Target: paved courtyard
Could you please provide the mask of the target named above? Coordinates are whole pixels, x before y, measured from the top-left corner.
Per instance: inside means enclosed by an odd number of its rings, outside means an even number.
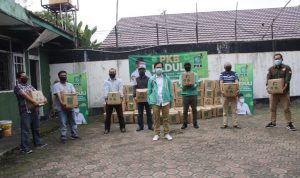
[[[117,125],[113,125],[111,133],[103,136],[103,124],[101,119],[97,119],[90,124],[79,128],[81,140],[70,140],[65,144],[60,144],[57,130],[43,138],[48,145],[45,149],[35,149],[32,154],[25,155],[16,150],[0,161],[0,177],[99,177],[128,177],[142,177],[147,178],[155,177],[159,178],[164,177],[216,177],[259,177],[263,178],[272,177],[300,177],[300,131],[291,132],[286,129],[282,113],[280,113],[276,128],[267,129],[263,126],[268,122],[267,105],[256,106],[256,116],[239,118],[241,130],[231,128],[224,130],[220,129],[221,118],[215,118],[208,120],[200,120],[200,129],[195,129],[190,126],[185,130],[181,130],[179,125],[172,125],[173,142],[162,139],[156,142],[152,142],[153,132],[148,130],[136,132],[136,125],[127,125],[127,133],[121,134]],[[295,126],[300,129],[300,118],[299,104],[292,106],[293,115],[296,121]]]

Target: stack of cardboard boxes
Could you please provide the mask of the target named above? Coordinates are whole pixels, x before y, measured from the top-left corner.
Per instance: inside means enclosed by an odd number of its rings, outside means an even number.
[[[197,109],[198,119],[209,119],[213,117],[221,117],[223,114],[222,101],[222,97],[219,80],[204,80],[199,82],[198,90],[197,103]],[[133,97],[133,85],[124,85],[124,99],[122,103],[123,113],[126,124],[130,124],[137,123],[138,115],[137,107]],[[169,114],[169,119],[170,124],[179,124],[183,123],[183,111],[182,102],[181,89],[178,85],[178,81],[173,81],[173,108],[170,109]],[[147,102],[147,89],[141,89],[137,91],[136,96],[137,102]],[[192,114],[191,109],[189,109],[188,116],[188,123],[191,124],[192,122]],[[114,123],[118,123],[117,113],[116,114],[115,110],[112,116]],[[144,123],[147,124],[147,116],[144,110]],[[190,77],[186,77],[190,81],[194,78]],[[162,124],[162,118],[161,121]]]
[[[108,93],[108,97],[107,104],[110,105],[122,104],[122,109],[125,122],[125,123],[130,124],[136,123],[134,121],[134,115],[133,111],[134,111],[136,107],[133,96],[133,86],[131,85],[125,85],[123,90],[124,94],[123,100],[121,100],[120,93],[118,92],[112,92]],[[114,108],[111,119],[113,123],[118,123],[118,117],[116,112]],[[104,117],[106,117],[106,113],[104,113]],[[104,110],[105,112],[105,107]]]
[[[220,85],[220,81],[218,80],[205,80],[204,83],[205,96],[204,99],[204,107],[200,109],[200,118],[203,119],[209,119],[213,117],[219,117],[223,115],[222,102],[222,95]]]

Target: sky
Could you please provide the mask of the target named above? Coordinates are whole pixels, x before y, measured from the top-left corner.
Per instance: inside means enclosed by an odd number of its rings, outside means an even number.
[[[196,2],[198,7],[198,12],[231,10],[235,10],[238,1],[238,10],[249,9],[271,8],[278,7],[284,7],[289,0],[208,0],[206,1],[202,0],[119,0],[119,4],[118,19],[125,17],[156,15],[160,15],[165,9],[167,14],[184,13],[196,12]],[[116,8],[117,0],[79,0],[79,10],[77,14],[78,20],[92,27],[97,26],[97,31],[93,38],[102,42],[114,26],[116,22]],[[15,0],[31,11],[38,11],[42,10],[40,0]],[[291,0],[287,7],[300,5],[300,0]],[[43,3],[47,3],[47,0],[43,0]]]

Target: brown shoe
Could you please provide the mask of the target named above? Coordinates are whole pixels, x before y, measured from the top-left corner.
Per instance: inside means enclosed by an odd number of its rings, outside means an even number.
[[[123,127],[121,130],[122,133],[125,133],[126,131],[125,127],[124,129]]]
[[[108,134],[109,132],[109,130],[105,130],[104,133],[104,134]]]

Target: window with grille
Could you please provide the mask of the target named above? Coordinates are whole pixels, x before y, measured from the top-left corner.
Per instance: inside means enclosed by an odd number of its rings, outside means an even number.
[[[10,54],[8,53],[0,53],[0,91],[10,90],[11,88],[11,84],[10,86],[11,80],[10,82],[11,77],[10,66]]]
[[[0,52],[0,91],[3,91],[12,90],[16,83],[16,74],[19,72],[24,71],[25,73],[25,63],[23,54],[13,54],[13,60],[11,60],[11,53]]]

